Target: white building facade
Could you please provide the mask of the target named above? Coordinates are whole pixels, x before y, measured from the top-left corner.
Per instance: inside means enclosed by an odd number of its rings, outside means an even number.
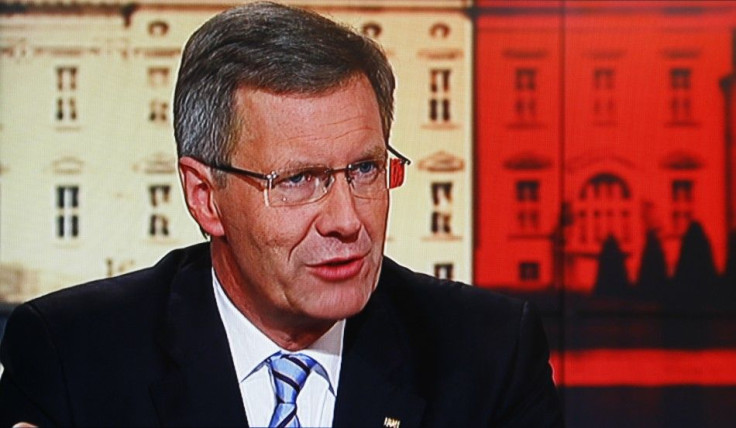
[[[149,266],[169,250],[204,240],[185,208],[176,170],[176,155],[171,120],[171,100],[182,46],[192,31],[211,16],[234,3],[142,1],[135,4],[113,3],[90,4],[29,2],[0,2],[0,267],[0,300],[20,301],[64,287]],[[387,253],[402,263],[429,274],[469,281],[472,274],[472,204],[471,119],[472,27],[466,9],[468,1],[375,2],[307,1],[289,3],[309,6],[372,36],[384,46],[398,76],[396,119],[391,144],[412,159],[405,186],[393,192]]]

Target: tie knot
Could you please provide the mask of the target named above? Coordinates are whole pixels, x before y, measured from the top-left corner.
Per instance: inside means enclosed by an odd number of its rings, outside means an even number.
[[[307,378],[313,367],[318,363],[307,355],[297,353],[291,354],[283,354],[279,352],[270,357],[267,362],[271,368],[276,393],[277,401],[284,403],[295,404],[297,395],[301,390],[305,383]]]

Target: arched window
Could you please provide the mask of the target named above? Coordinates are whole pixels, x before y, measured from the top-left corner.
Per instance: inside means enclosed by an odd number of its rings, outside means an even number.
[[[364,35],[375,39],[379,37],[382,32],[382,27],[378,23],[374,22],[369,22],[362,25],[361,31]]]
[[[165,22],[160,20],[156,20],[149,23],[148,28],[148,32],[150,36],[155,37],[159,37],[164,36],[168,33],[169,29],[169,24]]]
[[[439,39],[444,39],[448,37],[450,33],[450,28],[447,24],[443,23],[436,23],[430,28],[429,33],[432,38]]]
[[[575,203],[575,241],[579,246],[588,247],[596,252],[607,236],[612,235],[624,246],[632,241],[632,197],[629,185],[620,177],[611,173],[599,173],[588,179],[581,188]]]

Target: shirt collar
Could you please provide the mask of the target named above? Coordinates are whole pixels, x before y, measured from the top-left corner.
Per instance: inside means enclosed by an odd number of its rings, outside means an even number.
[[[219,312],[225,328],[237,377],[239,383],[258,370],[267,358],[277,352],[291,353],[281,348],[250,322],[235,306],[226,294],[213,269],[212,273],[215,298]],[[315,370],[329,382],[331,392],[336,395],[339,378],[345,323],[344,319],[335,323],[330,329],[311,345],[308,348],[298,351],[316,360],[322,368]]]

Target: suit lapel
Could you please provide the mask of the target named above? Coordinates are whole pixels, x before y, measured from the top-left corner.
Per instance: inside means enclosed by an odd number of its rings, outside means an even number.
[[[381,282],[364,310],[358,315],[348,320],[345,335],[342,365],[335,411],[334,426],[395,426],[408,427],[420,425],[425,405],[425,401],[412,390],[415,380],[408,345],[409,341],[405,334],[388,298],[381,290],[388,284],[383,274]]]
[[[195,260],[183,264],[173,281],[164,324],[161,329],[160,344],[171,359],[164,378],[150,387],[151,393],[162,426],[243,426],[247,424],[239,388],[224,327],[219,317],[212,289],[211,264],[207,247],[207,253],[201,255]]]
[[[162,380],[151,385],[150,390],[162,426],[248,426],[225,331],[218,313],[211,285],[211,263],[208,251],[193,260],[183,263],[172,283],[168,306],[159,341],[170,360]],[[406,334],[389,298],[382,289],[390,286],[385,270],[378,287],[363,311],[347,321],[340,381],[333,426],[397,426],[408,427],[420,425],[425,407],[425,401],[412,390],[416,381]]]

